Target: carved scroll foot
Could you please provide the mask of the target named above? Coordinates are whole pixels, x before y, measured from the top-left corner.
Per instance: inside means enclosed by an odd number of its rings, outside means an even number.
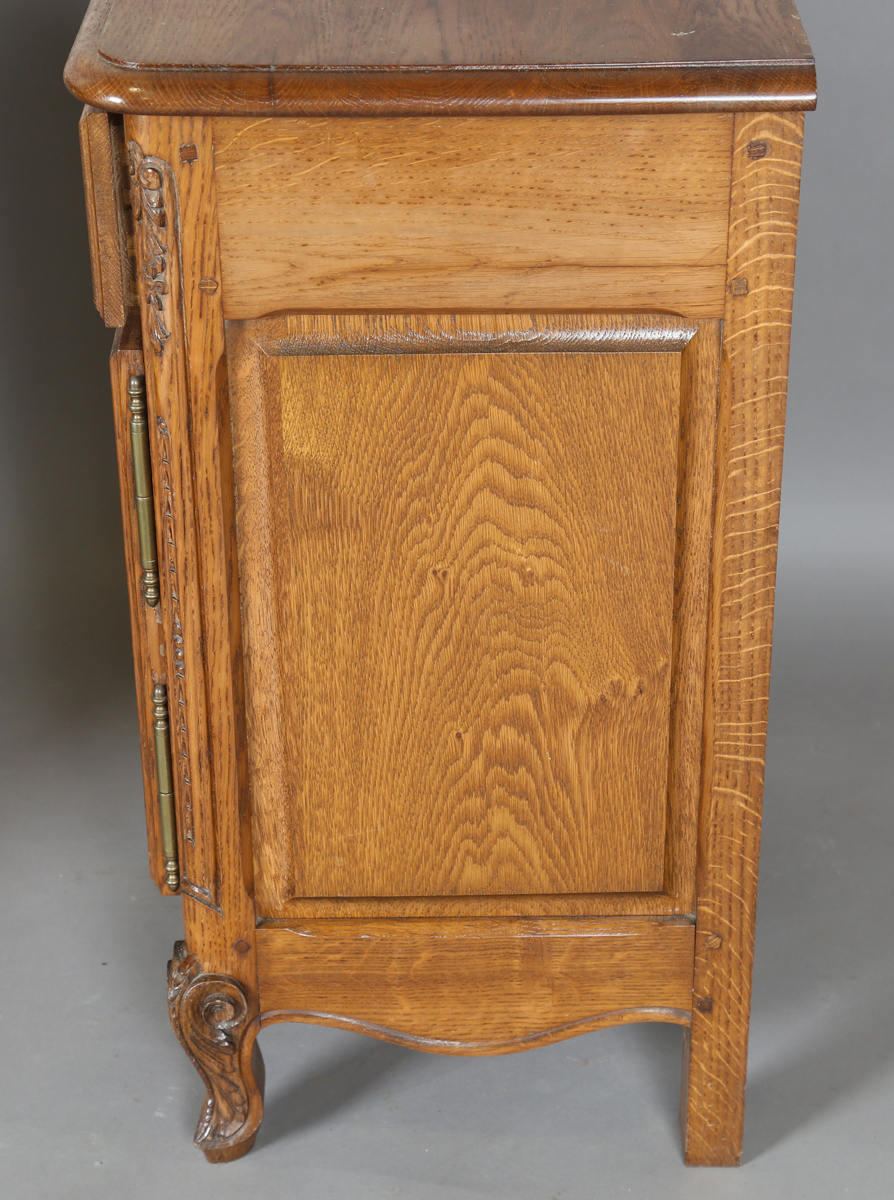
[[[185,942],[176,942],[174,957],[168,965],[168,999],[170,1019],[180,1041],[206,1085],[206,1093],[194,1141],[211,1162],[228,1162],[240,1157],[252,1148],[263,1113],[264,1066],[260,1051],[256,1044],[257,1024],[251,1017],[247,997],[240,984],[228,976],[203,973],[197,959],[186,950]]]

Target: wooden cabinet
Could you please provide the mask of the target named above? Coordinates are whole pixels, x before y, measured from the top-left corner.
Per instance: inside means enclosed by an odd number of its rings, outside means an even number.
[[[82,135],[97,307],[118,331],[112,361],[152,871],[161,891],[182,896],[185,934],[168,969],[172,1024],[208,1087],[196,1142],[216,1162],[250,1149],[262,1115],[259,1029],[281,1019],[331,1024],[437,1053],[504,1054],[624,1021],[670,1021],[687,1031],[683,1123],[688,1163],[727,1165],[740,1160],[778,507],[803,112],[814,105],[813,61],[791,3],[686,5],[600,2],[402,3],[358,21],[347,0],[296,0],[275,6],[94,0],[66,71],[69,85],[86,103]]]

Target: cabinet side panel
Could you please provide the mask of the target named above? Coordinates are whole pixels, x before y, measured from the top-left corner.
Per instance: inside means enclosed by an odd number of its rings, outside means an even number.
[[[803,123],[798,114],[744,114],[736,118],[718,462],[716,515],[709,643],[704,786],[700,824],[694,1009],[683,1110],[687,1162],[701,1165],[733,1165],[741,1156],[747,1050],[780,491]]]

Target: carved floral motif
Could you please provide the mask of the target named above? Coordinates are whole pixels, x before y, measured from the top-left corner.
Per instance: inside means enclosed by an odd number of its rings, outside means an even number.
[[[169,165],[159,158],[144,155],[138,144],[132,140],[129,144],[130,169],[132,181],[132,207],[138,234],[142,240],[142,269],[140,273],[149,314],[149,337],[155,353],[163,354],[165,344],[171,335],[169,309],[170,297],[168,221],[165,199],[165,177],[172,177]]]
[[[215,906],[213,870],[203,871],[203,854],[197,844],[197,822],[193,782],[196,759],[195,724],[189,712],[201,683],[198,673],[187,667],[186,632],[195,637],[183,612],[184,605],[182,568],[189,516],[187,486],[176,443],[166,420],[172,401],[159,399],[162,414],[155,412],[157,451],[155,458],[160,507],[159,550],[161,572],[166,582],[165,597],[166,625],[170,639],[168,650],[168,685],[172,756],[176,778],[177,813],[183,846],[181,890],[208,905]],[[179,265],[177,193],[176,177],[169,163],[157,156],[144,154],[138,142],[128,142],[131,183],[131,194],[140,269],[139,274],[146,339],[155,350],[157,371],[152,372],[156,392],[167,398],[180,342],[172,333],[182,323]],[[189,879],[197,869],[201,883]]]

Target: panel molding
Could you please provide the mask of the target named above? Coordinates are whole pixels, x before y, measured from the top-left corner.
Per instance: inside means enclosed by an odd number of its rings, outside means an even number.
[[[774,602],[776,559],[804,115],[762,113],[737,115],[729,243],[728,287],[719,426],[705,724],[705,759],[699,835],[697,925],[691,1041],[687,1045],[682,1115],[687,1163],[716,1166],[737,1164],[741,1159]],[[754,141],[765,143],[770,153],[754,159],[748,151]]]
[[[288,319],[298,328],[288,336],[257,339],[258,350],[269,357],[342,355],[421,354],[579,353],[680,353],[698,333],[698,324],[679,317],[658,315],[597,317],[574,314],[465,314],[452,316],[380,314],[334,314],[330,316],[297,313]]]
[[[247,457],[239,470],[253,494],[250,524],[245,494],[239,494],[239,522],[257,563],[274,560],[274,508],[283,498],[273,492],[262,465],[269,436],[263,396],[269,359],[292,355],[436,353],[672,353],[680,356],[680,437],[677,469],[676,540],[674,679],[703,679],[717,395],[720,324],[652,314],[474,314],[429,316],[418,314],[293,314],[285,317],[226,323],[235,420],[238,426],[236,453]],[[454,915],[471,917],[488,913],[516,916],[691,913],[694,907],[695,839],[701,754],[702,688],[672,686],[672,750],[669,765],[664,886],[651,892],[371,897],[301,896],[298,882],[281,863],[274,885],[267,866],[256,860],[257,911],[267,917],[293,918]],[[287,795],[290,785],[277,744],[284,734],[279,649],[263,631],[271,625],[255,586],[241,596],[249,646],[250,698],[261,686],[264,698],[263,738],[254,738],[252,774],[263,778],[269,791]],[[302,833],[287,802],[271,825],[265,817],[253,840],[264,856],[285,839],[301,857]]]

